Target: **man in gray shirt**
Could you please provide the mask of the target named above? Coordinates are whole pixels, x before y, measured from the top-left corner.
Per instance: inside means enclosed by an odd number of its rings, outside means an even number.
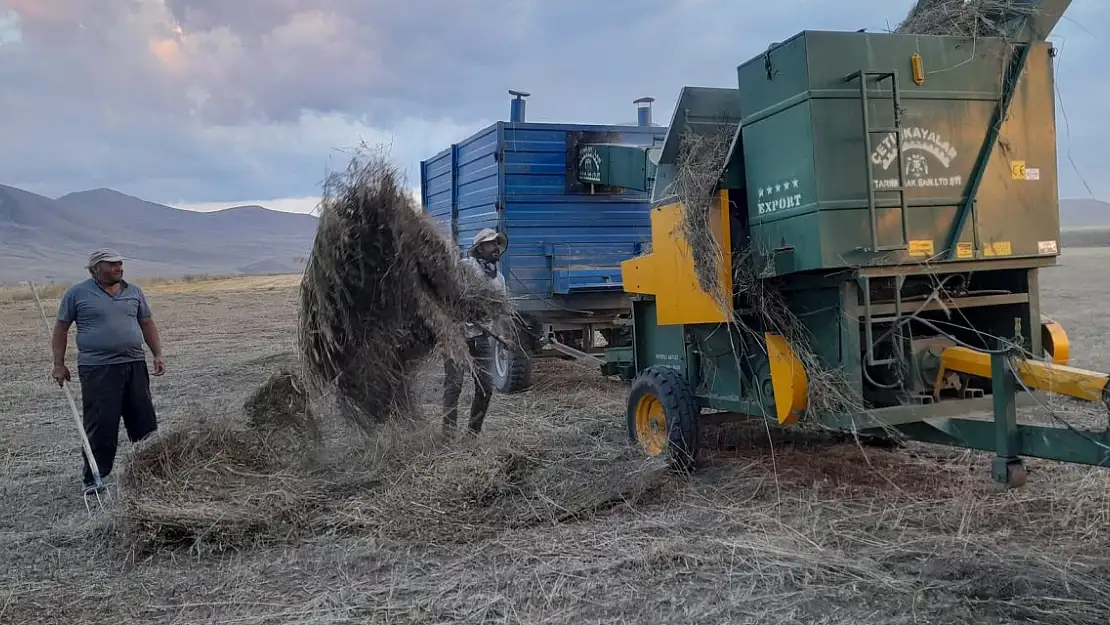
[[[149,375],[143,347],[145,343],[152,351],[155,377],[164,374],[164,366],[159,334],[144,294],[138,286],[123,280],[123,258],[113,250],[101,249],[90,254],[87,265],[90,278],[71,286],[62,297],[52,339],[54,364],[53,377],[60,386],[71,379],[71,374],[65,363],[68,332],[71,324],[76,323],[77,363],[82,395],[84,429],[103,478],[110,474],[116,455],[121,415],[130,441],[134,443],[157,430],[157,422],[149,386]],[[95,483],[86,458],[84,462],[84,484],[87,489]]]

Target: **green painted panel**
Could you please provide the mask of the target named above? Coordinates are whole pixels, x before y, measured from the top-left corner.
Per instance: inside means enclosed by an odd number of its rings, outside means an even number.
[[[651,366],[661,365],[685,371],[686,365],[686,358],[684,334],[684,326],[659,326],[657,321],[655,300],[651,298],[633,299],[634,337],[633,341],[637,373]]]
[[[650,191],[654,178],[655,166],[648,157],[651,147],[605,144],[586,144],[578,146],[578,180],[583,183],[625,188],[642,191]]]
[[[765,237],[768,250],[781,246],[784,233],[772,226],[766,230],[759,226],[766,226],[788,219],[812,223],[817,210],[817,182],[813,147],[814,135],[809,102],[802,102],[777,113],[766,121],[743,129],[745,145],[746,176],[748,184],[748,216],[754,232]],[[818,262],[820,252],[820,230],[812,227],[809,232],[799,232],[797,238],[786,238],[785,243],[795,246],[796,254],[805,254],[805,262]],[[758,153],[747,150],[749,133],[761,145]]]
[[[919,263],[923,259],[903,251],[876,255],[871,250],[871,214],[868,207],[868,186],[875,190],[877,237],[880,245],[908,244],[921,253],[941,253],[958,208],[967,196],[975,163],[1001,96],[1003,71],[1013,52],[1004,41],[887,34],[806,31],[739,66],[738,79],[743,117],[742,146],[747,182],[746,197],[753,239],[764,255],[781,248],[793,248],[792,261],[778,264],[779,273],[869,264]],[[1015,256],[1054,255],[1059,235],[1054,97],[1050,45],[1041,42],[1034,47],[978,193],[973,213],[959,237],[975,258],[991,257],[990,248]],[[892,133],[873,132],[870,152],[866,147],[859,79],[847,79],[858,71],[896,72],[905,141],[901,158],[905,174],[904,200],[888,188],[897,184],[897,162]],[[894,102],[889,80],[880,84],[870,77],[868,95],[869,127],[887,129],[894,126]],[[919,53],[927,76],[920,87],[912,81],[911,56]],[[906,219],[907,241],[902,238],[902,214]],[[1011,176],[1013,166],[1026,175]]]
[[[744,398],[745,387],[741,371],[741,363],[746,354],[745,342],[740,325],[705,325],[688,326],[692,354],[697,358],[695,393],[709,406],[716,408],[735,405]]]
[[[841,289],[836,287],[790,290],[784,294],[791,311],[803,326],[808,338],[809,348],[825,367],[838,367],[843,365],[841,350],[841,324],[845,322],[843,314],[845,306],[841,299]],[[850,353],[845,355],[849,362],[858,359],[858,355]]]

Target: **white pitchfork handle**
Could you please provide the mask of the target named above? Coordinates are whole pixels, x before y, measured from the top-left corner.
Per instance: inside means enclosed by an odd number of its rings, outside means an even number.
[[[84,452],[91,469],[95,484],[98,489],[102,486],[100,471],[92,452],[82,421],[81,416],[71,392],[63,379],[61,386],[67,398],[76,425],[81,438]],[[43,303],[33,282],[28,282],[34,295],[40,311],[48,338],[51,334],[50,325]]]

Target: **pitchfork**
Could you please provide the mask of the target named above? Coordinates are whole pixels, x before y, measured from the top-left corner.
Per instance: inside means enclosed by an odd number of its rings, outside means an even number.
[[[100,510],[104,512],[104,501],[110,498],[110,494],[101,477],[98,465],[93,455],[89,441],[83,426],[82,419],[72,394],[64,379],[59,384],[67,399],[81,439],[84,453],[89,464],[94,481],[93,485],[85,487],[83,494],[83,498],[87,513],[90,517],[94,514],[89,500],[94,498]],[[48,340],[51,335],[51,327],[43,304],[34,283],[28,282],[37,303],[41,314]],[[103,499],[101,493],[105,494]]]

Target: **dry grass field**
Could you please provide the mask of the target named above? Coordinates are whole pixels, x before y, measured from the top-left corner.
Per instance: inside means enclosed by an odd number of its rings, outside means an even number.
[[[212,518],[210,532],[178,546],[166,527],[140,527],[127,515],[142,507],[110,477],[116,499],[109,514],[88,522],[79,493],[79,443],[61,391],[49,381],[50,356],[35,302],[11,292],[0,298],[0,325],[8,335],[0,347],[0,537],[0,623],[273,623],[654,623],[1102,624],[1110,623],[1110,470],[1032,461],[1026,488],[999,493],[990,489],[988,456],[922,445],[890,451],[740,427],[711,451],[705,470],[689,478],[676,478],[624,449],[624,384],[600,378],[591,368],[551,360],[538,363],[539,386],[522,396],[496,396],[483,438],[472,446],[440,441],[430,430],[363,442],[336,425],[304,474],[247,475],[266,487],[223,506],[197,504],[191,514]],[[295,316],[294,279],[271,277],[152,285],[146,288],[166,345],[168,374],[151,382],[164,431],[239,416],[243,401],[268,375],[290,361]],[[1073,341],[1073,364],[1107,370],[1110,292],[1105,279],[1110,248],[1069,250],[1042,278],[1045,312],[1065,324]],[[284,518],[236,535],[230,526],[234,514],[270,506]],[[180,466],[199,492],[222,479],[202,462]],[[433,366],[423,384],[427,413],[435,415],[441,372]],[[133,451],[123,442],[120,463]]]

